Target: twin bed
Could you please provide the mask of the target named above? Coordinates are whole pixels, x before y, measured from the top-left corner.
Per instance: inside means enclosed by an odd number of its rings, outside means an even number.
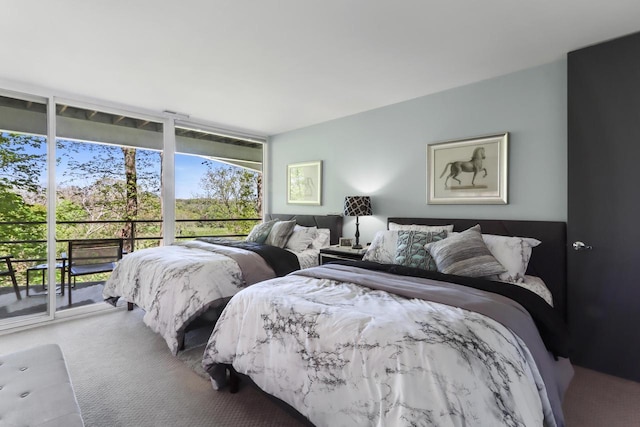
[[[236,286],[224,296],[214,295],[209,301],[227,303],[207,344],[201,364],[211,377],[213,387],[219,389],[236,381],[238,373],[248,376],[260,388],[291,406],[315,425],[529,425],[564,426],[561,402],[573,372],[568,359],[568,339],[564,322],[566,311],[566,230],[564,222],[469,220],[418,218],[388,218],[390,227],[409,226],[399,234],[387,233],[399,241],[390,249],[376,237],[363,262],[345,262],[307,268],[247,286]],[[427,234],[438,270],[452,267],[444,255],[468,251],[453,251],[446,246],[469,235],[480,236],[492,247],[485,235],[526,237],[505,240],[508,251],[525,253],[526,262],[494,273],[508,274],[512,283],[443,273],[414,268],[406,258],[397,258],[394,247],[409,246],[408,257],[413,261],[425,241],[400,242],[399,236],[414,238]],[[140,290],[122,296],[144,308],[149,302]],[[483,257],[482,268],[461,261],[453,267],[478,272],[492,263]],[[180,300],[173,290],[155,291],[172,304]],[[434,226],[453,226],[453,233],[441,228],[407,231],[419,224]],[[187,298],[189,306],[204,307],[198,292]],[[172,330],[184,330],[185,317],[179,312]],[[180,281],[184,271],[175,271],[174,281]],[[180,332],[175,337],[175,352],[179,348]],[[162,322],[175,322],[172,312]],[[464,231],[479,224],[480,230]],[[136,268],[144,268],[144,259]]]
[[[183,346],[185,332],[192,326],[215,321],[220,310],[234,294],[255,283],[284,275],[298,269],[317,265],[320,247],[338,242],[342,226],[342,217],[338,215],[313,216],[309,215],[284,215],[272,215],[267,218],[288,221],[295,220],[298,225],[309,230],[317,230],[313,244],[301,250],[293,250],[259,243],[230,241],[223,239],[206,239],[189,241],[166,246],[135,251],[127,255],[120,261],[105,284],[103,295],[106,301],[114,305],[121,298],[127,301],[130,309],[135,305],[146,311],[143,320],[149,327],[164,338],[172,353],[176,354]]]

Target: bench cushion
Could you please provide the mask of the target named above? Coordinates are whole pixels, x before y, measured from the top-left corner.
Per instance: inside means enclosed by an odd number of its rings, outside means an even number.
[[[41,427],[66,426],[70,427],[84,425],[62,352],[59,346],[55,344],[47,344],[11,354],[0,355],[0,425],[17,426],[36,426]]]

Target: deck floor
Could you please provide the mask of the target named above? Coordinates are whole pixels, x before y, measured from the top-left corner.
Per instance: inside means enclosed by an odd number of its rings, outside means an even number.
[[[46,297],[48,292],[39,284],[29,286],[29,296],[26,296],[26,291],[24,286],[20,286],[22,299],[18,300],[12,287],[4,287],[0,288],[0,320],[25,315],[43,313],[46,311]],[[68,289],[65,289],[65,296],[60,295],[60,285],[57,286],[57,291],[56,302],[58,311],[74,307],[91,304],[103,301],[102,292],[104,281],[98,282],[77,282],[72,291],[72,305],[68,306]]]

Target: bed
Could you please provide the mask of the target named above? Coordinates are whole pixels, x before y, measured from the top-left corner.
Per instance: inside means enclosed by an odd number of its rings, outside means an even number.
[[[346,261],[312,268],[257,284],[233,297],[217,323],[207,345],[202,363],[217,390],[230,383],[236,388],[237,373],[250,378],[262,390],[285,402],[315,425],[531,425],[564,426],[561,401],[573,373],[568,357],[568,338],[564,322],[566,299],[566,228],[563,222],[436,219],[428,218],[389,218],[389,225],[427,224],[433,226],[451,225],[458,234],[430,242],[433,253],[479,230],[467,230],[479,224],[482,241],[486,234],[501,236],[525,236],[533,242],[524,276],[541,278],[552,297],[552,307],[543,297],[520,284],[449,274],[390,263]],[[447,261],[435,256],[439,270]]]
[[[104,286],[103,296],[108,303],[115,305],[120,298],[127,301],[130,310],[136,305],[145,311],[143,319],[148,326],[163,337],[174,355],[183,348],[185,332],[194,326],[216,321],[221,309],[235,293],[257,282],[285,275],[292,271],[317,265],[319,248],[326,245],[337,243],[342,224],[342,217],[338,215],[282,215],[269,215],[265,222],[280,220],[279,226],[294,221],[296,233],[299,228],[303,239],[297,241],[299,248],[290,245],[289,239],[294,240],[291,230],[278,242],[269,240],[278,226],[269,227],[261,238],[253,242],[243,242],[226,239],[197,239],[166,246],[139,250],[128,254],[119,262]]]

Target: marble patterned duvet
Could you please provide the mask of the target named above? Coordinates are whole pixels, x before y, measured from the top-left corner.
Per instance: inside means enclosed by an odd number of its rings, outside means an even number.
[[[119,262],[104,286],[103,297],[114,304],[119,297],[133,303],[145,311],[143,321],[152,329],[164,338],[173,354],[177,354],[187,325],[210,308],[224,305],[229,298],[245,287],[259,281],[276,277],[275,273],[260,256],[250,251],[220,246],[198,241],[192,241],[179,244],[140,250],[128,254]]]
[[[218,321],[204,353],[203,366],[210,374],[214,388],[223,387],[226,379],[225,366],[231,364],[238,372],[248,375],[262,389],[286,402],[318,426],[543,426],[564,425],[559,402],[566,386],[546,377],[546,385],[531,352],[523,340],[504,325],[484,315],[460,308],[416,298],[409,298],[359,285],[343,278],[331,279],[331,269],[346,269],[342,266],[321,266],[257,284],[234,296]],[[540,339],[534,337],[532,346],[540,346]],[[376,273],[384,283],[386,273]]]

